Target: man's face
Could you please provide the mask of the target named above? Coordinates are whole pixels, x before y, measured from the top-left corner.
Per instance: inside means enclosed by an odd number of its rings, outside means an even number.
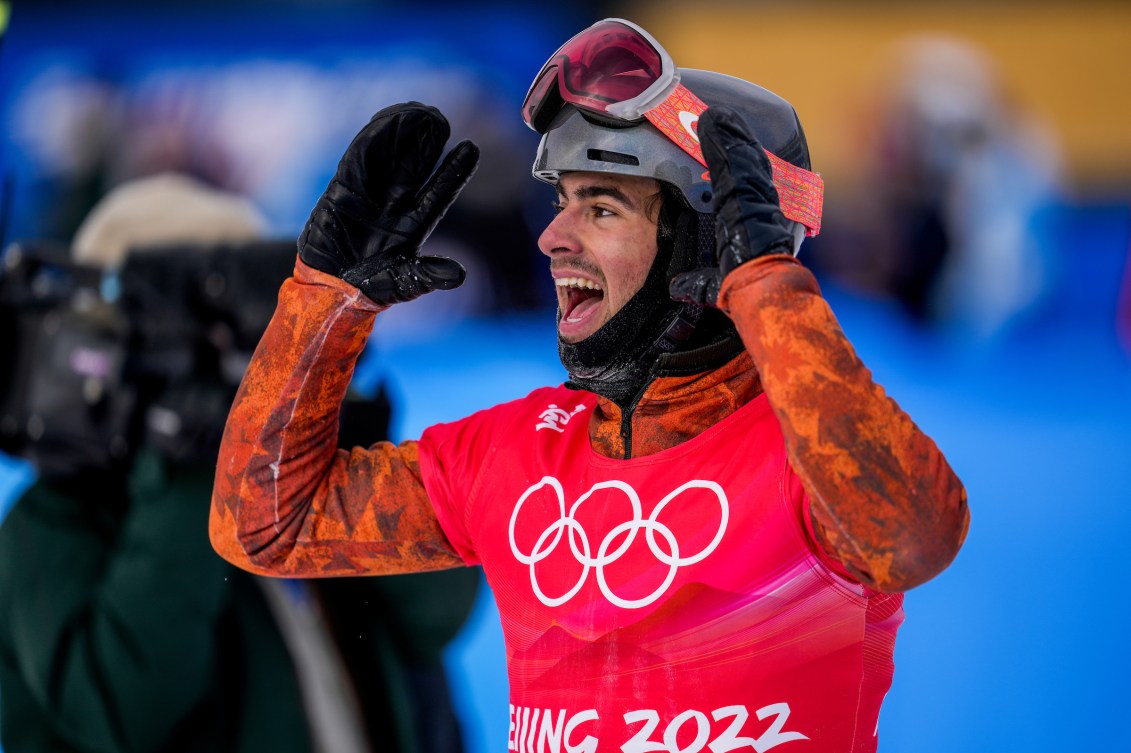
[[[642,287],[657,254],[658,181],[646,178],[591,172],[574,172],[562,175],[558,184],[558,213],[539,238],[539,249],[549,257],[558,297],[558,335],[567,343],[576,343],[590,336],[613,317]]]

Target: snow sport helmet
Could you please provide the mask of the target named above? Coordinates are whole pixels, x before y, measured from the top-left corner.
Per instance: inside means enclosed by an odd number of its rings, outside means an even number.
[[[522,109],[524,122],[542,136],[533,166],[533,176],[552,185],[564,171],[608,172],[652,178],[672,184],[696,212],[713,213],[709,177],[698,141],[696,122],[709,105],[727,105],[743,117],[769,155],[784,216],[804,225],[809,236],[818,234],[823,204],[823,180],[812,171],[807,141],[795,110],[785,99],[761,87],[734,77],[708,71],[676,68],[669,54],[642,28],[622,19],[604,19],[574,36],[546,62],[528,91]]]
[[[804,235],[818,234],[823,202],[823,181],[812,171],[807,142],[794,107],[777,95],[745,80],[709,71],[677,68],[671,57],[647,31],[624,19],[610,18],[595,23],[566,42],[545,63],[531,85],[522,106],[523,122],[542,136],[532,168],[534,177],[553,186],[564,173],[576,171],[613,173],[656,179],[678,198],[665,201],[669,231],[659,230],[657,261],[640,291],[601,329],[578,344],[559,343],[559,354],[569,373],[571,383],[610,398],[625,408],[632,408],[648,384],[674,357],[683,371],[696,365],[681,354],[711,346],[729,359],[742,348],[729,320],[722,313],[671,300],[666,288],[675,275],[714,261],[715,244],[711,182],[696,133],[699,116],[711,105],[725,105],[736,111],[750,126],[769,156],[784,216],[795,223],[795,253]]]

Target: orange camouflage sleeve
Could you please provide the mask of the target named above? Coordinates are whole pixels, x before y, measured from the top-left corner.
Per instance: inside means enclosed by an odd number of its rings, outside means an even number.
[[[464,564],[444,536],[422,484],[416,442],[381,442],[368,448],[337,449],[339,408],[380,307],[348,284],[296,261],[295,273],[281,288],[277,309],[247,369],[228,417],[218,459],[210,519],[210,537],[216,552],[238,567],[264,575],[307,577],[385,574],[444,569]]]
[[[773,254],[744,264],[726,276],[718,304],[732,318],[758,369],[765,392],[782,427],[790,460],[811,499],[811,516],[819,546],[858,580],[880,591],[903,591],[925,582],[949,566],[964,541],[969,521],[965,489],[936,445],[876,383],[847,340],[811,273],[791,256]]]

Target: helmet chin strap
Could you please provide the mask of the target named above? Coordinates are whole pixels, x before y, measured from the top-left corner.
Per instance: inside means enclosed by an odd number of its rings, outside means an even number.
[[[701,263],[703,248],[708,243],[708,258],[713,258],[714,234],[712,215],[698,213],[685,206],[678,206],[671,230],[659,229],[657,257],[642,287],[614,316],[592,335],[577,343],[568,343],[559,338],[559,356],[569,375],[568,386],[587,390],[613,401],[625,410],[632,407],[655,376],[662,356],[687,351],[737,336],[729,320],[721,313],[704,311],[703,307],[672,301],[667,288],[672,277]],[[676,203],[666,197],[665,206]]]

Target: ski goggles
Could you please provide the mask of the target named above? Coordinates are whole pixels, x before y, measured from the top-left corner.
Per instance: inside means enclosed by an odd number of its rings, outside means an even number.
[[[708,106],[680,82],[679,72],[668,52],[645,30],[625,19],[609,18],[596,23],[571,38],[552,55],[535,78],[522,105],[523,121],[537,133],[544,134],[564,103],[598,115],[627,122],[647,119],[670,140],[703,166],[707,167],[696,131],[698,119]],[[814,236],[820,231],[824,186],[820,175],[794,165],[767,151],[783,215],[805,225],[807,235]]]

